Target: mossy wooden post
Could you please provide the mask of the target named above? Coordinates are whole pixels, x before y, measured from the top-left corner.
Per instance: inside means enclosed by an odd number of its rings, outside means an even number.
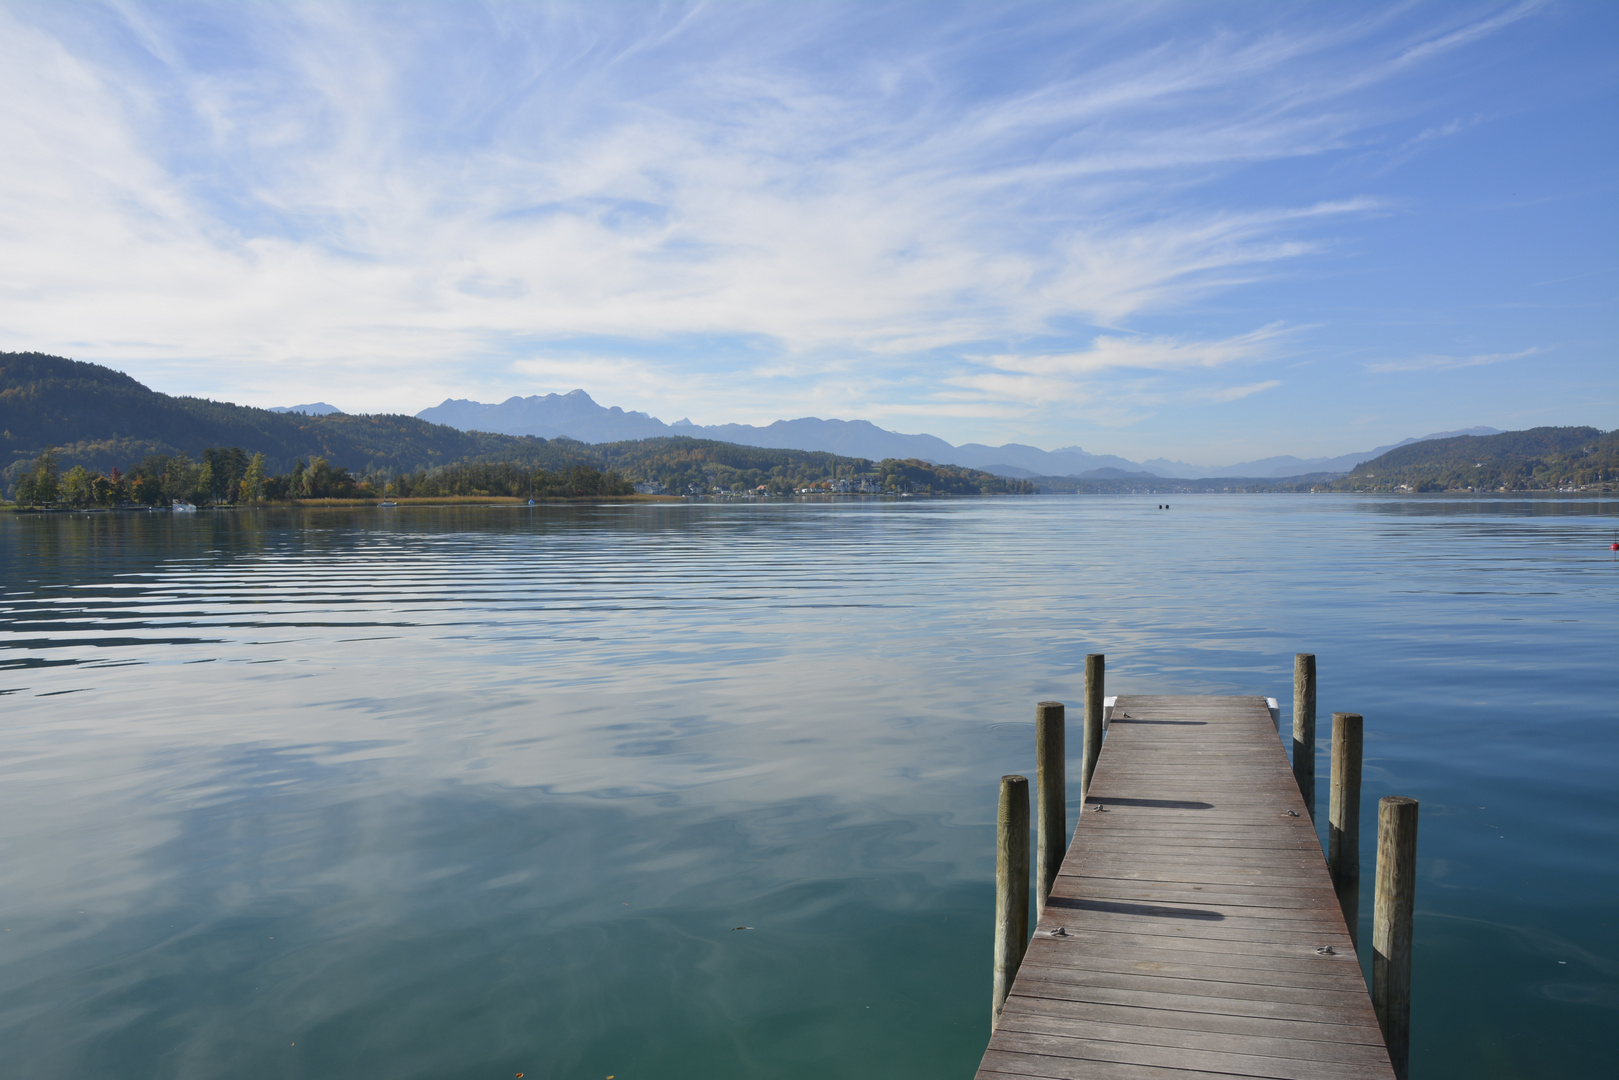
[[[1314,654],[1300,653],[1295,655],[1293,722],[1293,770],[1310,817],[1313,822],[1316,816],[1315,778],[1316,659]]]
[[[992,1024],[997,1022],[1028,943],[1029,857],[1029,796],[1027,779],[1019,775],[1002,776],[997,823],[996,916],[994,951]]]
[[[1409,1060],[1411,972],[1415,871],[1419,803],[1411,798],[1393,796],[1380,799],[1373,930],[1372,1001],[1397,1079],[1407,1080]]]
[[[1086,656],[1085,673],[1085,703],[1081,793],[1082,803],[1087,794],[1102,746],[1104,727],[1104,710],[1103,706],[1105,671],[1105,658],[1103,654],[1090,654]]]
[[[1037,704],[1036,733],[1037,777],[1037,915],[1042,912],[1066,852],[1065,725],[1065,704],[1047,701]]]
[[[1351,713],[1334,713],[1332,717],[1331,765],[1329,797],[1328,867],[1346,923],[1351,942],[1358,946],[1359,853],[1359,828],[1363,722],[1362,715]]]

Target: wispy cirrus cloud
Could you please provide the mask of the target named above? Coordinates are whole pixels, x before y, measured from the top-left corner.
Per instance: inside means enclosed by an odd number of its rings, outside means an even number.
[[[1281,380],[1271,379],[1241,385],[1224,387],[1202,391],[1201,396],[1210,401],[1223,403],[1242,399],[1261,392],[1277,388],[1282,385]]]
[[[1396,373],[1466,369],[1503,363],[1545,353],[1546,349],[1538,346],[1510,353],[1477,354],[1466,356],[1436,355],[1422,355],[1408,358],[1374,361],[1366,364],[1366,371],[1377,373]]]
[[[947,386],[972,390],[989,401],[1046,403],[1076,400],[1130,404],[1127,414],[1145,418],[1147,410],[1172,403],[1222,403],[1235,401],[1281,385],[1279,378],[1234,383],[1227,378],[1225,368],[1247,368],[1272,358],[1294,332],[1278,323],[1222,339],[1191,340],[1165,336],[1099,335],[1080,350],[1045,354],[1003,353],[966,357],[973,365],[950,374],[943,380]]]
[[[981,363],[992,368],[1029,374],[1067,376],[1088,375],[1116,369],[1163,371],[1216,368],[1239,362],[1251,362],[1268,357],[1289,331],[1278,323],[1251,332],[1219,340],[1186,340],[1163,336],[1098,336],[1083,350],[1059,354],[1033,355],[1005,353],[979,358]]]
[[[1547,6],[1550,0],[1525,0],[1473,19],[1469,19],[1459,26],[1413,44],[1396,58],[1395,63],[1403,65],[1419,63],[1441,53],[1466,46],[1533,15]]]
[[[719,419],[771,419],[806,401],[882,414],[985,415],[1085,400],[1103,378],[1113,392],[1231,402],[1277,383],[1225,371],[1277,359],[1290,338],[1279,323],[1244,333],[1143,333],[1135,327],[1323,257],[1343,243],[1337,232],[1388,208],[1374,192],[1228,191],[1220,183],[1257,162],[1302,162],[1368,141],[1390,111],[1360,91],[1525,17],[1534,5],[1412,24],[1398,11],[1194,26],[1152,9],[1057,6],[931,8],[814,6],[420,6],[402,13],[366,5],[175,6],[120,5],[0,9],[0,342],[134,364],[175,389],[221,391],[257,401],[346,395],[370,407],[418,408],[440,396],[544,391],[583,383],[614,400]]]

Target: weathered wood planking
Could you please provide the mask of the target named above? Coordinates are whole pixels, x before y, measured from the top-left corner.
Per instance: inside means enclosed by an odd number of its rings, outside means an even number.
[[[1126,1080],[1259,1077],[1277,1080],[1393,1080],[1389,1058],[1309,813],[1262,697],[1119,697],[1079,824],[979,1069],[980,1080],[1020,1077]]]

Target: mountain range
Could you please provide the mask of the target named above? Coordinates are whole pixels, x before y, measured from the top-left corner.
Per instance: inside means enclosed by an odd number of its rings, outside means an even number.
[[[1050,452],[1020,445],[954,447],[940,439],[889,432],[868,423],[804,418],[768,426],[663,424],[646,415],[601,408],[582,392],[551,398],[573,413],[569,436],[553,427],[550,437],[489,432],[474,412],[467,430],[404,415],[348,415],[316,403],[281,412],[159,393],[110,368],[43,354],[0,352],[0,488],[14,489],[25,472],[49,465],[48,449],[62,471],[79,465],[102,474],[184,454],[195,460],[226,447],[264,456],[267,473],[282,473],[321,457],[358,475],[433,474],[473,467],[562,471],[588,467],[677,491],[785,489],[858,475],[906,490],[956,493],[1186,491],[1516,491],[1561,488],[1610,490],[1619,477],[1619,433],[1584,427],[1546,427],[1487,435],[1443,433],[1366,453],[1381,455],[1335,477],[1320,466],[1340,465],[1363,455],[1323,459],[1274,458],[1227,467],[1252,473],[1264,465],[1292,477],[1163,477],[1123,458],[1087,454],[1076,447]],[[604,416],[629,438],[608,440],[589,423]],[[960,463],[968,454],[983,457],[1000,475]],[[1029,466],[1006,464],[1012,456],[1051,472],[1019,477]],[[816,440],[829,441],[836,449],[806,448]],[[742,440],[783,441],[789,445],[752,445]]]
[[[824,452],[750,446],[679,436],[596,443],[462,430],[404,415],[348,415],[320,403],[274,410],[160,393],[113,369],[45,354],[0,352],[0,494],[19,495],[24,477],[62,475],[79,466],[106,479],[105,496],[112,500],[121,474],[159,477],[162,497],[194,500],[227,498],[252,457],[260,454],[267,479],[288,479],[326,459],[326,477],[335,469],[376,482],[387,477],[425,495],[513,495],[517,490],[606,494],[612,485],[579,472],[613,472],[650,489],[689,493],[756,491],[761,487],[775,494],[862,477],[860,489],[928,494],[1033,494],[1035,483],[937,463],[868,460]],[[236,462],[219,486],[211,463],[206,483],[193,462]]]
[[[343,412],[339,408],[324,402],[317,402],[298,405],[271,407],[268,411],[280,414],[286,414],[293,413],[312,416],[323,416],[337,414]]]
[[[1394,448],[1421,441],[1469,435],[1494,435],[1498,429],[1483,427],[1434,433],[1359,452],[1324,458],[1300,458],[1286,454],[1213,468],[1159,458],[1137,462],[1113,455],[1093,454],[1075,445],[1050,451],[1013,442],[996,447],[977,443],[954,445],[933,435],[895,433],[868,422],[807,417],[760,426],[741,424],[698,425],[685,418],[668,424],[646,413],[599,405],[581,388],[568,393],[513,397],[495,405],[454,398],[415,414],[418,418],[462,430],[573,439],[590,444],[681,435],[760,447],[823,451],[869,459],[914,458],[940,464],[955,464],[1010,477],[1117,477],[1142,474],[1165,478],[1197,479],[1219,477],[1276,478],[1315,473],[1343,473]]]

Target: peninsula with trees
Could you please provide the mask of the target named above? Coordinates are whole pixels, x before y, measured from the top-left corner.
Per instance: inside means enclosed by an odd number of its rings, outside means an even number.
[[[0,491],[21,505],[91,506],[254,503],[321,499],[583,498],[630,497],[637,492],[693,496],[761,496],[842,491],[897,495],[1032,494],[1036,484],[983,471],[910,459],[873,461],[825,452],[760,448],[704,439],[664,437],[601,444],[461,430],[408,416],[287,413],[160,393],[111,368],[38,353],[0,353]]]

